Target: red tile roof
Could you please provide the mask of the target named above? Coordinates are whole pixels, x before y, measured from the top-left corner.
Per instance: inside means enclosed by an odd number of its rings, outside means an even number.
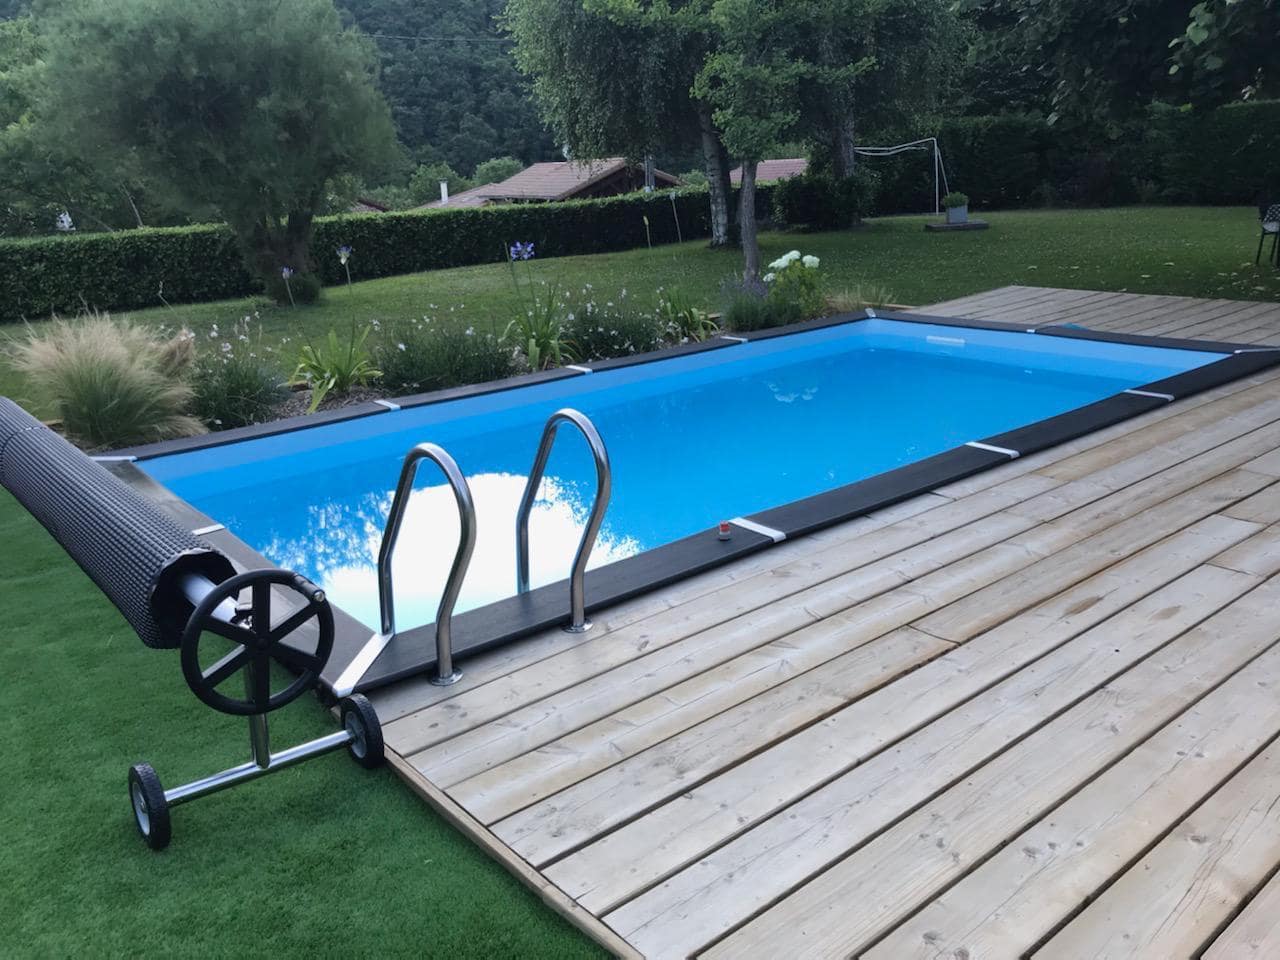
[[[768,160],[759,162],[757,170],[757,182],[767,182],[785,179],[801,175],[806,172],[808,165],[807,159],[801,158],[794,159]],[[740,186],[742,178],[742,168],[740,166],[730,172],[731,185]]]
[[[451,197],[448,202],[434,201],[425,206],[431,208],[476,206],[505,200],[514,201],[554,201],[570,199],[588,190],[596,184],[626,169],[628,165],[624,158],[607,158],[599,160],[582,162],[570,161],[536,163],[503,182],[473,188]],[[662,171],[655,171],[655,178],[660,186],[676,186],[681,183],[677,178]]]

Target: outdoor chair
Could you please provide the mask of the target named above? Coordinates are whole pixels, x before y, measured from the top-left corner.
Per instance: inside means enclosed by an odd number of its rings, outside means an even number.
[[[1280,243],[1280,203],[1263,204],[1259,205],[1260,229],[1261,229],[1255,264],[1259,263],[1265,240],[1269,235],[1272,239],[1272,249],[1269,259],[1280,266],[1280,252],[1276,249]]]

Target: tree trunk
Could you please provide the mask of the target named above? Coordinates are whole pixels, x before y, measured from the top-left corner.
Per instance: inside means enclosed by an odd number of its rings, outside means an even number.
[[[833,134],[833,160],[837,177],[843,179],[853,175],[856,165],[855,141],[853,120],[843,116],[835,120]]]
[[[729,225],[730,221],[730,185],[728,164],[724,149],[714,125],[710,107],[705,104],[698,104],[698,112],[705,168],[709,188],[712,238],[711,247],[724,247],[730,243]]]
[[[314,214],[311,210],[300,208],[290,212],[283,222],[269,214],[250,228],[244,241],[252,270],[261,278],[269,295],[279,303],[311,303],[318,298],[321,284],[309,249],[313,233]],[[284,267],[292,272],[287,282],[283,275]]]
[[[746,285],[754,285],[759,283],[761,257],[758,240],[758,226],[756,216],[756,181],[758,161],[751,160],[742,162],[742,180],[739,198],[739,222],[744,260],[743,280]]]

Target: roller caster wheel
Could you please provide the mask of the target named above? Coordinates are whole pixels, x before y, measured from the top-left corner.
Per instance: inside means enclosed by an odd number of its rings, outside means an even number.
[[[341,711],[342,726],[353,737],[347,748],[352,758],[364,768],[373,769],[382,765],[385,759],[384,742],[381,725],[373,706],[361,693],[342,700]]]
[[[149,764],[141,763],[131,766],[128,777],[129,793],[137,829],[144,840],[152,850],[161,850],[168,846],[171,836],[170,807],[160,780],[154,769]]]

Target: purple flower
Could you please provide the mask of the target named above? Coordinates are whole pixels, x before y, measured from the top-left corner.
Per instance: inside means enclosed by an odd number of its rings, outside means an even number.
[[[281,274],[282,278],[286,281],[292,277],[294,273],[293,269],[287,266],[281,267]]]
[[[347,263],[353,252],[353,248],[349,245],[342,245],[337,248],[337,254],[340,261],[344,266]]]
[[[517,242],[510,247],[510,258],[513,260],[528,260],[533,258],[535,254],[534,245],[532,242],[525,243]]]

